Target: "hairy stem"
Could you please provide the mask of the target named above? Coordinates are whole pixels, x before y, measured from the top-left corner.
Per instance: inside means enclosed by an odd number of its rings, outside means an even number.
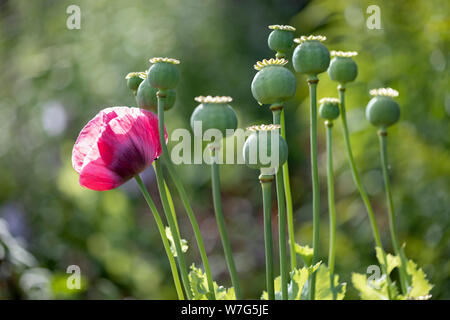
[[[336,213],[335,209],[334,186],[333,164],[332,139],[332,129],[333,123],[330,121],[326,121],[326,127],[327,135],[326,133],[327,157],[327,167],[328,201],[329,217],[330,221],[329,240],[329,254],[328,265],[330,273],[330,278],[333,295],[333,299],[336,300],[336,294],[334,286],[334,276],[335,258],[336,236]]]
[[[288,299],[288,270],[287,263],[286,240],[286,212],[285,193],[283,181],[283,175],[282,171],[278,166],[276,174],[276,189],[277,193],[278,213],[279,244],[280,264],[281,286],[281,292],[283,301]],[[273,124],[280,124],[280,117],[282,105],[280,108],[271,108],[273,112]]]
[[[203,239],[201,235],[197,220],[190,204],[184,188],[176,172],[168,151],[165,138],[164,123],[164,105],[166,97],[165,93],[160,90],[157,95],[158,104],[159,130],[159,134],[162,150],[161,156],[168,170],[169,174],[177,189],[193,229],[196,240],[200,253],[208,283],[208,289],[211,299],[215,300],[215,291],[209,262],[207,257]]]
[[[215,160],[216,156],[216,152],[213,148],[211,151],[212,160],[211,169],[211,175],[213,196],[213,200],[216,218],[219,232],[224,250],[226,261],[230,275],[237,299],[240,300],[242,299],[241,289],[239,280],[236,268],[232,254],[231,246],[229,240],[228,235],[225,224],[221,200],[220,189],[220,184],[219,165]]]
[[[379,231],[376,222],[373,210],[368,197],[362,184],[360,178],[353,155],[350,140],[346,115],[345,102],[345,87],[341,85],[338,87],[341,109],[341,115],[343,127],[344,139],[347,152],[348,159],[350,166],[352,174],[353,179],[358,190],[360,194],[368,214],[369,219],[374,239],[377,247],[379,247],[382,253],[383,259],[383,265],[382,263],[383,272],[385,273],[388,285],[388,290],[387,288],[389,299],[393,298],[392,297],[390,287],[390,283],[391,283],[389,275],[387,271],[387,259],[386,254],[383,248]]]
[[[295,246],[295,234],[293,214],[293,205],[291,191],[289,173],[288,161],[286,161],[282,167],[284,186],[286,201],[287,219],[289,242],[290,255],[291,271],[297,267],[296,255]],[[281,129],[281,133],[282,137],[286,140],[285,125],[285,114],[284,107],[281,112],[280,121]]]
[[[164,225],[160,215],[144,184],[142,180],[139,175],[136,175],[135,178],[141,191],[143,196],[147,203],[155,219],[157,226],[159,232],[163,243],[164,248],[168,257],[171,270],[177,294],[180,300],[184,300],[183,290],[180,281],[178,271],[176,265],[175,260],[171,251],[169,242],[166,235]]]
[[[273,176],[266,177],[262,178],[260,175],[260,180],[261,184],[263,197],[264,217],[264,234],[265,248],[266,270],[266,287],[268,295],[268,300],[274,300],[275,298],[274,284],[273,265],[273,249],[272,236],[271,213],[271,185],[273,180]]]
[[[403,251],[400,246],[398,240],[396,220],[394,207],[389,174],[388,169],[387,142],[387,132],[385,129],[381,129],[378,133],[380,146],[380,152],[385,188],[388,208],[389,218],[389,222],[391,239],[393,246],[395,254],[400,257],[401,265],[399,269],[400,273],[400,281],[402,289],[403,294],[406,294],[408,289],[409,284],[408,277],[406,270],[406,258]]]
[[[317,77],[309,77],[308,82],[310,94],[310,142],[311,164],[312,182],[313,214],[313,257],[312,261],[313,265],[318,262],[319,258],[320,230],[320,191],[319,184],[318,163],[317,130],[317,113],[316,92],[318,80]],[[315,296],[315,285],[316,273],[313,273],[310,278],[311,284],[309,295],[310,300],[314,300]]]
[[[170,228],[174,242],[175,250],[177,255],[177,259],[179,264],[182,280],[185,288],[186,293],[190,300],[191,296],[191,292],[189,282],[187,267],[184,254],[182,250],[181,244],[181,240],[177,231],[173,217],[171,212],[169,203],[167,199],[167,195],[165,191],[165,187],[163,181],[163,177],[161,167],[159,160],[155,160],[155,170],[157,178],[157,183],[164,212]]]

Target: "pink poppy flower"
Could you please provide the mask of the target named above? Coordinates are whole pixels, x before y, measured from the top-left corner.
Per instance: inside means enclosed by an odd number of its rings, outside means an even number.
[[[137,108],[121,107],[111,107],[100,111],[81,131],[74,146],[72,153],[72,167],[80,174],[79,182],[81,186],[94,190],[103,191],[116,188],[147,168],[161,153],[161,146],[158,133],[158,117],[152,112]]]

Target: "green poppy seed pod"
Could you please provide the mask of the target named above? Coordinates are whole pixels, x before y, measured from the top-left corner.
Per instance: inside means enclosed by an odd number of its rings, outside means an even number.
[[[148,71],[148,80],[151,86],[162,90],[173,89],[176,87],[179,81],[179,72],[176,66],[180,61],[175,59],[169,58],[153,58],[148,60],[153,64]]]
[[[282,165],[287,161],[288,153],[288,147],[286,142],[280,134],[280,125],[260,125],[246,128],[252,132],[245,142],[243,149],[243,153],[245,164],[249,167],[255,169],[270,168],[275,169]]]
[[[332,121],[339,117],[340,113],[339,104],[339,99],[333,98],[324,98],[319,101],[320,105],[319,110],[319,113],[320,117],[326,120]]]
[[[156,112],[158,103],[157,99],[157,95],[158,89],[150,86],[149,81],[142,81],[138,88],[136,96],[137,104],[138,102],[138,107],[144,109]],[[176,99],[176,91],[172,89],[165,91],[166,97],[164,108],[166,111],[171,109],[175,103]]]
[[[254,97],[260,104],[267,104],[280,103],[290,99],[295,95],[297,83],[294,74],[289,70],[283,66],[288,62],[284,59],[273,59],[259,61],[253,66],[258,72],[253,79],[251,86],[251,90]]]
[[[136,92],[137,91],[140,84],[146,77],[146,73],[144,72],[131,72],[126,75],[127,85],[127,87],[134,92]]]
[[[398,121],[400,117],[400,109],[398,103],[392,98],[398,96],[398,91],[390,88],[381,88],[379,89],[370,90],[370,94],[374,96],[369,102],[366,109],[366,116],[369,121],[374,125],[378,127],[385,128],[392,125]]]
[[[277,58],[285,58],[288,52],[290,51],[294,44],[293,39],[294,41],[294,33],[292,33],[296,30],[294,27],[286,25],[270,25],[269,29],[273,30],[269,35],[268,40],[268,44],[271,49],[277,52],[276,55]]]
[[[330,55],[328,50],[326,46],[321,42],[326,40],[326,37],[322,36],[302,36],[302,37],[294,39],[295,42],[300,44],[295,48],[293,55],[293,64],[294,68],[297,72],[306,74],[310,76],[315,76],[321,73],[326,71],[329,65],[330,61]]]
[[[232,101],[232,97],[218,96],[214,97],[210,96],[200,96],[195,98],[195,101],[200,103],[195,109],[191,116],[190,123],[195,135],[202,137],[205,131],[209,129],[218,129],[222,134],[222,138],[232,134],[237,127],[238,121],[236,114],[232,107],[228,104]],[[195,122],[199,122],[202,124],[201,131],[195,129]],[[228,129],[232,129],[233,131],[227,130]]]
[[[328,69],[328,73],[331,80],[338,82],[341,84],[343,84],[354,81],[356,79],[358,72],[358,68],[356,62],[351,58],[357,55],[357,52],[331,51],[331,56],[335,56],[331,61]]]

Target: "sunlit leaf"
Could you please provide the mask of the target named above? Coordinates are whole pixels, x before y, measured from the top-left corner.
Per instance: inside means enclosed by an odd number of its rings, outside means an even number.
[[[362,274],[354,273],[352,275],[352,284],[359,292],[361,299],[366,300],[389,300],[388,290],[387,289],[388,287],[385,274],[376,279],[368,279],[366,275]],[[390,287],[392,300],[398,299],[398,291],[394,283],[392,282]]]
[[[190,271],[188,276],[192,293],[194,301],[195,300],[207,300],[208,288],[207,280],[206,276],[202,271],[202,270],[198,268],[197,269],[193,263],[191,266],[191,271]]]
[[[333,281],[333,287],[331,284],[331,277],[329,269],[324,265],[322,264],[316,273],[315,298],[317,300],[334,300],[332,299],[341,300],[344,298],[346,290],[346,283],[339,283],[339,276],[335,274]]]
[[[407,295],[403,298],[408,299],[418,299],[422,300],[431,298],[430,292],[433,287],[426,278],[426,275],[422,269],[418,267],[416,263],[412,260],[408,260],[406,271],[411,277],[412,282]]]
[[[201,269],[192,264],[191,266],[191,270],[188,276],[191,288],[192,296],[193,294],[193,300],[208,300],[210,296],[210,293],[208,289],[208,283],[206,275]],[[235,292],[233,287],[229,288],[228,289],[222,286],[218,286],[216,282],[214,282],[214,288],[216,300],[236,300]]]
[[[306,290],[308,277],[319,269],[321,262],[319,262],[313,266],[307,267],[298,268],[294,270],[289,274],[291,279],[288,284],[288,300],[306,300],[308,296],[308,292],[304,290]],[[275,300],[281,300],[282,296],[281,291],[281,277],[279,276],[274,279]],[[268,300],[268,295],[266,291],[263,291],[261,298],[263,300]]]
[[[307,245],[305,245],[303,246],[296,243],[295,244],[295,250],[298,255],[299,255],[306,266],[310,266],[312,264],[313,252],[313,248],[312,248]]]
[[[174,257],[178,257],[177,256],[174,239],[173,238],[172,233],[169,227],[167,227],[165,228],[166,236],[170,243],[170,247],[173,255]],[[183,253],[187,252],[188,248],[189,248],[187,240],[183,239],[181,239],[181,248]]]
[[[400,266],[401,262],[400,257],[391,254],[387,254],[386,256],[387,260],[388,270],[388,274],[390,274],[394,268],[396,268]],[[376,247],[376,257],[380,264],[384,264],[384,261],[381,249],[378,247]]]
[[[406,267],[406,272],[408,275],[411,282],[406,295],[401,295],[396,298],[401,299],[427,299],[431,297],[429,294],[433,286],[429,282],[426,278],[424,271],[420,268],[417,265],[414,261],[408,260]],[[388,268],[389,275],[394,268],[399,268],[401,264],[401,260],[399,256],[395,255],[387,254]],[[377,254],[377,258],[381,264],[382,262],[382,255],[381,251],[377,246],[376,250]]]

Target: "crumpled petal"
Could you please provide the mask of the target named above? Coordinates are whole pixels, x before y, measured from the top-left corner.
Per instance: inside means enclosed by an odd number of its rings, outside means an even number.
[[[114,110],[114,108],[108,108],[101,111],[83,128],[78,137],[74,146],[72,153],[72,164],[75,170],[79,173],[83,164],[84,159],[91,149],[96,142],[105,125],[112,119],[118,115]]]
[[[121,107],[111,107],[103,110],[90,121],[82,130],[73,149],[72,158],[73,167],[80,175],[80,185],[90,189],[100,191],[114,189],[145,169],[161,154],[161,146],[158,136],[158,118],[154,113],[137,108]]]

